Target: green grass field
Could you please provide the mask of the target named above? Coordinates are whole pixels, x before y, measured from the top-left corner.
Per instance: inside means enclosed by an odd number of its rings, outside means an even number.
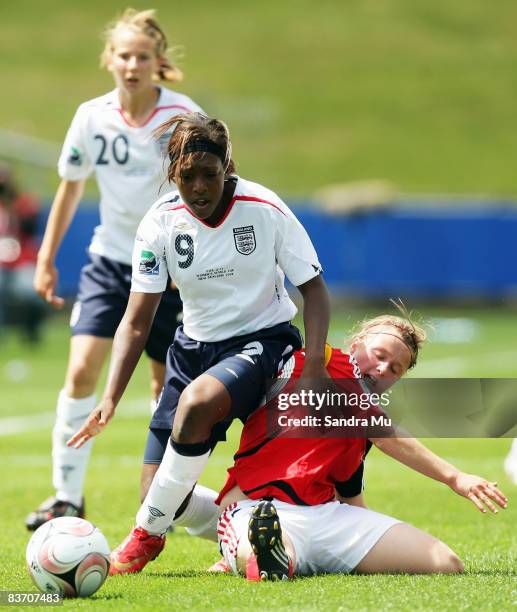
[[[165,552],[140,575],[110,579],[91,599],[65,602],[65,607],[106,610],[133,609],[235,609],[411,610],[418,609],[449,610],[471,609],[505,610],[517,605],[516,554],[517,548],[515,490],[503,473],[502,462],[511,440],[447,440],[429,440],[429,446],[462,469],[497,480],[510,499],[509,508],[496,516],[480,514],[471,504],[439,484],[425,479],[373,450],[368,459],[366,499],[370,507],[407,521],[443,539],[465,560],[466,575],[422,577],[412,576],[328,576],[295,580],[288,584],[251,584],[230,576],[211,576],[203,571],[219,557],[216,545],[189,537],[181,528],[170,538]],[[56,395],[62,380],[66,361],[67,329],[63,319],[53,319],[47,331],[45,344],[34,348],[24,347],[12,333],[0,345],[0,386],[1,390],[0,451],[2,469],[0,589],[35,590],[24,567],[24,552],[29,536],[23,525],[24,515],[50,493],[50,432]],[[88,518],[100,527],[113,547],[125,536],[131,526],[138,504],[139,474],[147,424],[147,380],[145,364],[141,364],[110,428],[96,441],[86,485]],[[435,376],[450,374],[452,363],[455,376],[510,376],[515,374],[515,312],[495,310],[467,310],[460,314],[476,323],[475,337],[454,345],[437,340],[427,345],[415,374]],[[201,481],[215,488],[220,486],[238,440],[239,428],[234,425],[229,442],[219,445]],[[342,310],[335,316],[330,338],[335,345],[341,345],[344,334],[362,313]],[[422,309],[423,315],[437,317],[459,317],[459,311]],[[6,435],[7,429],[17,423],[25,430]],[[21,421],[6,420],[10,418],[29,417]]]
[[[86,2],[20,0],[2,3],[0,25],[0,66],[4,93],[0,98],[2,127],[61,143],[77,104],[112,88],[111,76],[98,68],[102,29],[127,4],[140,8],[155,7],[173,45],[182,46],[185,81],[179,87],[211,113],[226,119],[233,133],[235,158],[241,174],[262,183],[283,194],[306,195],[328,183],[377,178],[389,180],[404,192],[428,192],[517,194],[514,171],[517,161],[512,128],[515,119],[517,42],[513,25],[517,20],[517,5],[511,0],[499,0],[496,4],[480,0],[435,1],[393,0],[322,0],[316,5],[308,0],[246,2],[201,0],[191,3],[156,0],[151,3],[95,0]],[[55,171],[44,180],[43,191],[52,192],[57,181]],[[29,182],[32,173],[24,170],[24,178]]]

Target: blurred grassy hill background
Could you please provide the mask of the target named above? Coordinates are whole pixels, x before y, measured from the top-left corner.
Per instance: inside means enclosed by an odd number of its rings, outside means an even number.
[[[480,0],[434,1],[394,0],[292,0],[251,2],[199,0],[193,3],[158,0],[151,3],[91,0],[87,2],[19,0],[2,3],[0,10],[1,127],[61,143],[77,105],[112,88],[111,76],[98,68],[102,27],[129,4],[138,9],[155,7],[172,44],[184,48],[180,63],[186,78],[179,88],[201,104],[208,113],[226,119],[233,134],[235,157],[241,174],[266,184],[284,195],[307,195],[324,184],[377,178],[389,180],[404,192],[486,193],[503,196],[516,195],[517,148],[513,142],[517,113],[517,2],[500,0],[496,4]],[[57,183],[56,172],[48,172],[38,187],[49,196]],[[24,181],[32,181],[28,169],[19,169]]]

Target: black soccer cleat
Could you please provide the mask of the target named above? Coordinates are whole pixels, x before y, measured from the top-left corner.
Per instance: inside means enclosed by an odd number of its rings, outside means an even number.
[[[51,497],[46,500],[33,512],[28,515],[25,522],[26,526],[29,531],[33,531],[48,521],[55,518],[66,516],[84,518],[85,514],[84,498],[80,507],[68,502],[59,500],[54,497]]]
[[[248,579],[252,580],[269,581],[288,580],[292,575],[292,563],[285,549],[282,539],[282,531],[277,511],[273,503],[267,500],[261,500],[252,510],[248,526],[248,538],[256,558],[257,574],[248,567],[251,571],[247,572]]]

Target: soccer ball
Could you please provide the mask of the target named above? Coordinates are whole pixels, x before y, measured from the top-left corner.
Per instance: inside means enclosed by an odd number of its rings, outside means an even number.
[[[100,530],[86,520],[73,517],[59,517],[43,524],[34,533],[27,546],[26,557],[29,572],[37,587],[44,593],[58,593],[65,597],[87,597],[99,589],[108,575],[110,550],[106,539]]]

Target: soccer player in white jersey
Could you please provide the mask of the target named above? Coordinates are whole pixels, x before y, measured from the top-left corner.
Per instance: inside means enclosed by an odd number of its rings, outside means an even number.
[[[182,80],[182,72],[167,60],[167,40],[152,10],[137,12],[129,8],[106,32],[102,63],[113,75],[116,87],[113,91],[80,105],[67,134],[58,165],[61,182],[54,200],[39,255],[34,283],[37,293],[54,307],[62,307],[63,299],[56,294],[58,274],[54,263],[56,254],[81,198],[87,177],[94,173],[100,190],[100,224],[95,230],[89,249],[90,262],[82,269],[78,298],[72,313],[70,354],[64,387],[59,394],[56,421],[53,433],[53,483],[57,493],[26,518],[27,527],[32,530],[51,518],[63,515],[84,516],[83,486],[90,450],[90,444],[78,452],[66,446],[66,440],[75,433],[96,404],[95,389],[100,372],[128,300],[131,280],[131,255],[137,227],[145,213],[157,198],[165,177],[162,150],[167,134],[160,144],[152,135],[153,130],[172,115],[199,110],[199,106],[186,96],[157,85],[160,80],[171,82]],[[152,376],[151,391],[155,401],[163,385],[166,353],[182,310],[178,292],[168,287],[156,317],[145,348],[150,359]]]
[[[278,196],[267,188],[235,176],[228,131],[223,122],[195,113],[171,119],[162,126],[159,135],[174,129],[168,145],[170,163],[168,176],[179,188],[160,199],[139,225],[133,255],[133,282],[127,310],[115,336],[108,382],[101,402],[68,444],[79,447],[102,431],[114,414],[115,409],[137,363],[169,273],[178,286],[184,307],[184,318],[168,354],[164,389],[151,423],[146,456],[150,464],[153,451],[158,459],[151,468],[156,472],[147,495],[137,515],[137,525],[112,556],[112,573],[137,572],[162,551],[165,531],[192,490],[218,440],[222,440],[234,417],[244,421],[258,407],[266,386],[302,342],[298,330],[289,323],[297,311],[284,286],[284,274],[302,293],[306,349],[302,379],[328,378],[325,368],[325,344],[329,320],[329,301],[317,256],[304,228]],[[199,502],[195,494],[185,507]]]

